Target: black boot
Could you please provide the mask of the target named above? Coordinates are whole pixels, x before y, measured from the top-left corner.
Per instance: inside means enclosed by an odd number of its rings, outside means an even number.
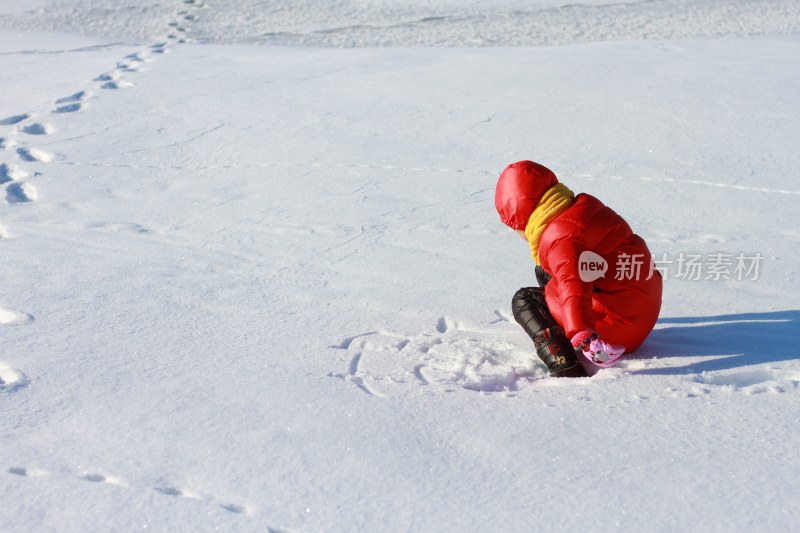
[[[551,376],[564,377],[578,377],[587,375],[582,366],[578,364],[575,351],[562,329],[552,317],[546,304],[543,288],[530,288],[519,289],[512,299],[512,309],[515,319],[532,339],[538,355],[548,368]]]
[[[554,326],[543,330],[533,338],[538,357],[546,364],[552,377],[583,377],[587,375],[583,367],[579,364],[573,347],[560,326]]]

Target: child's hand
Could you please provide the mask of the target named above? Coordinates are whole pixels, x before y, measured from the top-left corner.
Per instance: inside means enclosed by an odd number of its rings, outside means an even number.
[[[625,348],[621,345],[613,345],[602,340],[594,330],[584,330],[573,337],[572,343],[576,348],[580,348],[584,356],[596,365],[603,367],[612,367],[620,357],[624,354]]]
[[[612,367],[623,354],[625,350],[623,345],[610,345],[598,337],[590,342],[588,346],[583,349],[583,354],[596,365],[603,367]]]

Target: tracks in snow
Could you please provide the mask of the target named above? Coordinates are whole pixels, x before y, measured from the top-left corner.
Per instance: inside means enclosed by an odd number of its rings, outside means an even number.
[[[119,60],[114,68],[100,74],[94,80],[94,84],[58,98],[47,104],[47,111],[20,112],[0,119],[0,201],[10,208],[39,200],[38,178],[46,176],[46,165],[55,161],[68,162],[66,154],[54,154],[39,146],[50,135],[69,132],[69,116],[88,110],[92,100],[117,90],[134,88],[136,84],[129,78],[142,70],[145,64],[166,53],[176,44],[190,42],[188,24],[199,18],[199,11],[205,7],[201,0],[185,0],[178,4],[174,18],[165,29],[165,38]],[[149,487],[133,486],[121,477],[98,472],[85,472],[68,476],[90,483],[128,489],[150,489],[170,497],[191,499],[213,504],[231,513],[248,516],[254,513],[245,503],[216,497],[187,487],[163,483]],[[0,359],[0,394],[14,393],[30,383],[26,374]],[[9,327],[32,321],[34,317],[21,312],[0,308],[0,327]],[[56,475],[42,469],[20,466],[12,466],[5,469],[8,475],[27,478],[44,478]],[[0,239],[10,238],[11,231],[0,223]],[[4,208],[0,202],[0,217]]]
[[[28,478],[40,478],[51,477],[72,478],[100,485],[107,485],[123,489],[136,490],[152,490],[167,496],[178,498],[185,498],[218,506],[228,512],[248,516],[254,514],[251,507],[241,502],[223,499],[186,487],[167,484],[155,484],[150,486],[131,484],[121,477],[95,471],[66,474],[55,474],[43,469],[20,466],[14,466],[6,469],[6,473],[10,475]]]
[[[127,78],[141,71],[144,65],[159,56],[168,52],[174,44],[191,42],[187,34],[192,30],[185,25],[199,18],[199,11],[205,7],[201,0],[184,0],[176,3],[176,13],[165,29],[164,38],[120,59],[114,68],[98,75],[93,86],[82,88],[46,104],[47,111],[20,111],[5,117],[0,117],[0,248],[3,240],[13,236],[13,231],[1,222],[6,209],[22,209],[25,205],[36,202],[41,196],[37,183],[41,177],[48,177],[47,164],[55,162],[68,162],[66,154],[54,154],[41,147],[41,143],[54,134],[69,132],[69,117],[76,113],[85,111],[98,93],[134,87],[134,83]],[[25,374],[0,360],[0,391],[7,392],[17,390],[29,384]],[[30,315],[0,308],[0,326],[32,320]]]
[[[5,209],[22,209],[25,205],[36,202],[41,196],[37,183],[41,177],[49,177],[46,168],[49,163],[67,160],[66,154],[55,154],[41,148],[41,144],[53,134],[69,132],[69,117],[76,113],[85,111],[98,91],[132,88],[135,84],[127,78],[141,70],[144,64],[165,53],[176,43],[190,42],[186,34],[191,30],[183,25],[170,23],[165,30],[165,40],[150,45],[119,60],[114,68],[97,76],[93,87],[85,87],[46,104],[48,111],[21,111],[6,117],[0,117],[0,217],[5,214]],[[25,374],[0,359],[0,392],[12,392],[24,387],[30,382]],[[189,21],[198,19],[197,11],[204,6],[199,0],[184,0],[176,11],[175,20]],[[0,327],[33,320],[30,315],[0,308]],[[0,219],[0,242],[13,236],[13,230],[4,225]]]
[[[6,117],[0,117],[0,195],[7,205],[18,206],[35,202],[40,198],[37,182],[40,177],[48,175],[44,165],[57,161],[68,164],[67,154],[54,154],[40,147],[42,142],[49,136],[59,132],[65,133],[69,132],[69,117],[88,108],[92,99],[97,98],[102,93],[132,88],[136,84],[129,78],[142,70],[145,64],[166,53],[176,44],[192,42],[189,35],[191,31],[190,24],[200,18],[199,12],[205,8],[203,0],[184,0],[176,3],[176,12],[164,29],[164,38],[118,60],[114,68],[99,74],[94,80],[95,84],[58,98],[47,104],[47,111],[21,111]],[[0,221],[0,239],[9,237],[12,232]]]
[[[14,392],[24,387],[28,384],[28,380],[25,374],[21,371],[13,367],[4,361],[0,359],[0,393],[9,393]],[[0,327],[12,326],[33,321],[33,317],[28,314],[3,308],[0,308]]]
[[[213,496],[185,487],[162,483],[149,488],[168,496],[189,498],[217,505],[229,512],[248,516],[253,514],[252,508],[243,503]],[[0,394],[14,392],[28,385],[29,381],[25,374],[21,371],[0,360]],[[130,489],[143,489],[148,487],[137,487],[126,482],[122,477],[94,471],[77,474],[71,476],[91,483],[108,485]],[[20,325],[34,320],[32,316],[21,312],[0,308],[0,327]],[[7,468],[6,472],[11,475],[29,478],[47,477],[53,475],[47,470],[18,465]]]

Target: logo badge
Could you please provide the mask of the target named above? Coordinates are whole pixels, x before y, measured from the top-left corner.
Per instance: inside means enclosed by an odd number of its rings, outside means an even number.
[[[580,254],[578,267],[580,279],[584,282],[593,282],[598,279],[604,277],[608,269],[608,263],[603,257],[591,251],[587,250]]]

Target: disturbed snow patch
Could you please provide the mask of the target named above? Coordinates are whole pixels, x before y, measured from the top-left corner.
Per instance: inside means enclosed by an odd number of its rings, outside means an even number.
[[[399,386],[415,385],[435,388],[449,392],[459,388],[482,392],[515,391],[536,380],[547,377],[546,369],[539,363],[525,336],[513,325],[502,319],[481,327],[468,326],[441,316],[434,324],[415,334],[405,334],[387,330],[369,331],[348,337],[330,348],[347,351],[344,372],[331,372],[329,376],[345,379],[370,395],[383,397]]]

